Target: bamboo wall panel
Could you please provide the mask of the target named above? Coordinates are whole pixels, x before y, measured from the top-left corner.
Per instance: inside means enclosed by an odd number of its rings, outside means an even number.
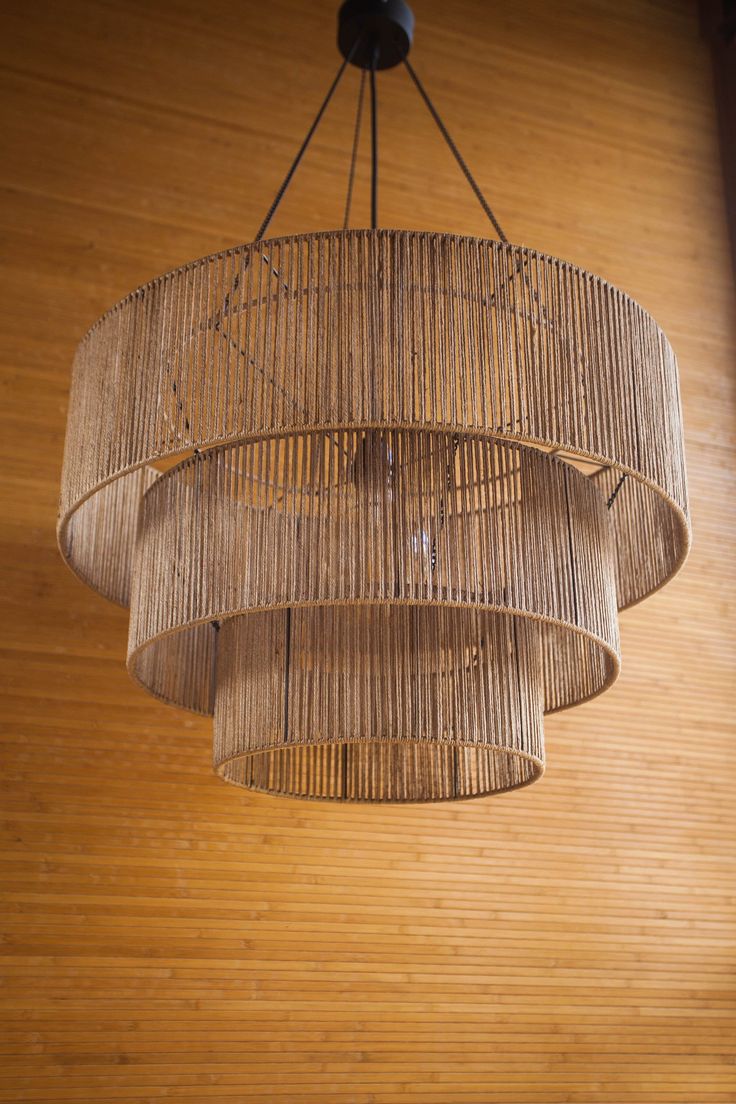
[[[57,555],[54,530],[72,356],[82,333],[108,306],[158,273],[252,237],[336,67],[332,3],[112,0],[41,1],[30,10],[5,4],[0,29],[2,471],[2,880],[0,1102],[276,1101],[280,1104],[709,1104],[736,1100],[736,745],[734,723],[736,328],[707,47],[699,41],[695,5],[641,0],[491,2],[418,0],[415,63],[512,240],[596,272],[640,301],[667,333],[680,363],[694,546],[685,570],[663,592],[621,616],[623,671],[606,696],[545,721],[547,773],[533,788],[456,806],[346,808],[242,792],[212,774],[209,722],[153,702],[125,673],[126,615],[81,586]],[[385,226],[483,236],[490,230],[404,73],[381,76],[381,220]],[[271,230],[276,235],[331,229],[341,225],[358,77],[350,74]],[[366,222],[366,150],[354,201]]]

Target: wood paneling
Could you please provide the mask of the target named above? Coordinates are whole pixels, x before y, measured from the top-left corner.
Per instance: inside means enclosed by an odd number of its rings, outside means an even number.
[[[70,360],[81,333],[109,303],[160,270],[252,236],[336,66],[332,2],[189,0],[42,0],[33,6],[4,5],[2,35],[2,202],[3,534],[3,842],[3,1101],[318,1101],[362,1104],[727,1102],[736,1099],[734,622],[734,316],[708,53],[699,38],[695,5],[642,0],[419,1],[414,60],[513,240],[565,256],[625,287],[656,315],[681,360],[695,538],[691,561],[672,586],[622,617],[624,673],[604,698],[548,721],[549,772],[539,784],[517,794],[454,807],[345,809],[240,793],[211,775],[209,725],[156,704],[130,683],[124,669],[126,616],[85,590],[62,565],[53,543]],[[389,225],[484,234],[485,220],[402,72],[383,76],[381,221]],[[357,75],[352,73],[273,226],[274,233],[332,227],[341,221]],[[365,159],[356,201],[366,210]]]

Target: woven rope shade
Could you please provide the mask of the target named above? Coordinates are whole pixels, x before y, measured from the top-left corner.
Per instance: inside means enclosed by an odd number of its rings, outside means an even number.
[[[516,788],[535,780],[544,771],[542,678],[538,625],[525,620],[461,608],[402,606],[332,606],[253,614],[226,621],[218,637],[214,756],[216,769],[226,780],[269,792],[299,796],[371,801],[426,801],[465,798]]]
[[[215,766],[226,780],[270,792],[347,800],[398,801],[451,799],[507,790],[534,780],[543,770],[542,714],[592,697],[611,683],[618,669],[617,613],[663,585],[685,560],[689,537],[676,362],[668,341],[650,316],[622,292],[569,264],[506,243],[397,231],[346,231],[261,242],[209,257],[153,281],[113,308],[90,331],[78,349],[71,397],[59,526],[61,552],[79,576],[112,600],[131,605],[129,668],[140,684],[170,703],[215,716]]]

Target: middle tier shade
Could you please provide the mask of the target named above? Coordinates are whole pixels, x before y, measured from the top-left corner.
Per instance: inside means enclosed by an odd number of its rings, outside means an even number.
[[[154,481],[144,496],[133,566],[129,670],[148,690],[172,704],[215,715],[215,765],[224,778],[248,787],[303,796],[376,801],[435,800],[475,796],[533,782],[543,770],[542,714],[595,696],[615,679],[619,663],[613,549],[606,501],[593,482],[562,461],[530,448],[471,436],[421,431],[369,429],[308,432],[216,448],[188,459]]]

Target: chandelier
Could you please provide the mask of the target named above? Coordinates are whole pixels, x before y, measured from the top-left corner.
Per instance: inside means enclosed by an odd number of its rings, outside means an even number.
[[[509,243],[408,59],[414,18],[403,0],[347,0],[337,18],[342,64],[253,243],[200,259],[149,282],[109,310],[87,333],[75,354],[57,535],[63,557],[84,583],[130,609],[128,669],[137,682],[166,703],[214,717],[214,768],[231,783],[275,794],[354,801],[403,802],[471,798],[527,785],[544,771],[543,715],[590,699],[610,686],[620,669],[617,613],[657,590],[680,568],[690,546],[677,367],[671,345],[654,320],[624,292],[567,262]],[[378,228],[377,73],[403,63],[497,233],[499,241]],[[266,230],[348,65],[361,71],[343,230],[265,240]],[[366,83],[371,110],[371,228],[348,229]]]

